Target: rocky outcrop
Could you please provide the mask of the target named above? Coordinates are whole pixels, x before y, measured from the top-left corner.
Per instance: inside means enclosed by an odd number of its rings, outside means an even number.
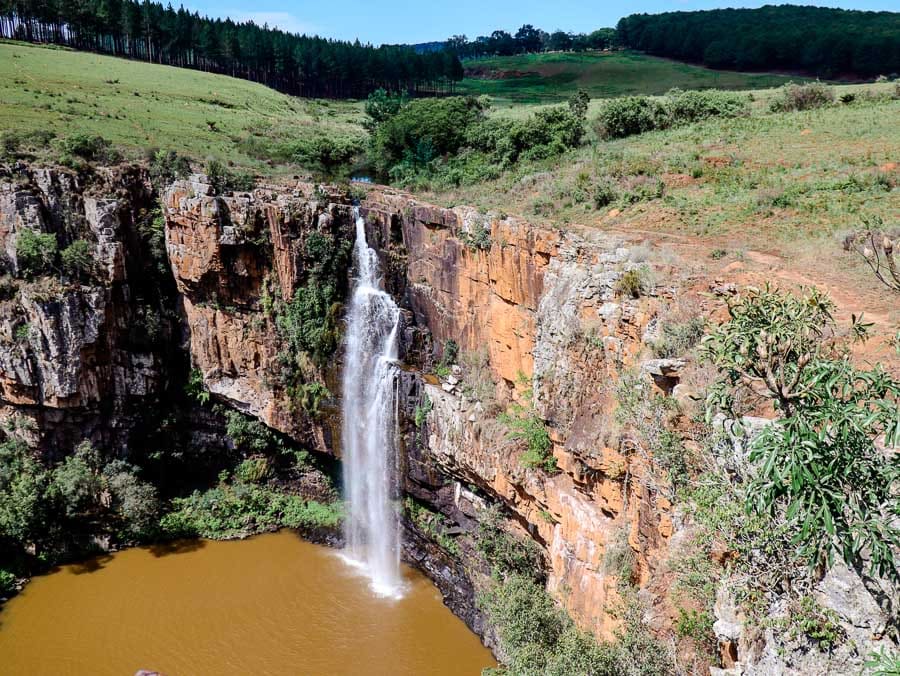
[[[132,166],[101,170],[89,176],[52,169],[32,169],[19,165],[0,169],[0,247],[6,272],[0,309],[0,409],[1,417],[24,416],[35,422],[34,435],[50,453],[67,452],[83,438],[127,449],[134,429],[143,423],[145,409],[163,396],[173,362],[169,349],[173,326],[161,295],[166,293],[145,276],[146,249],[138,229],[153,206],[152,189],[143,170]],[[22,273],[17,243],[24,230],[50,235],[58,251],[81,239],[89,244],[90,272],[81,278],[73,278],[55,263],[52,273],[32,280]]]
[[[371,241],[380,250],[389,286],[409,313],[405,360],[426,371],[452,340],[459,347],[460,361],[482,361],[481,383],[464,383],[473,369],[465,367],[440,384],[413,377],[405,391],[407,420],[424,396],[432,402],[424,433],[408,434],[404,460],[407,491],[444,511],[464,528],[476,524],[478,505],[463,498],[468,486],[507,507],[519,525],[547,549],[550,587],[583,625],[607,637],[614,627],[608,612],[617,579],[602,567],[606,545],[622,533],[637,555],[640,575],[646,578],[672,529],[668,503],[644,490],[639,479],[647,470],[641,458],[627,457],[612,447],[610,381],[634,364],[645,328],[655,312],[656,298],[621,300],[614,291],[618,278],[633,265],[625,247],[614,238],[594,233],[567,233],[535,227],[519,219],[482,214],[470,208],[441,209],[390,189],[372,188],[359,206]],[[326,231],[337,237],[352,237],[351,210],[346,197],[305,186],[260,189],[251,194],[215,195],[197,178],[174,185],[166,194],[167,246],[186,315],[192,362],[214,395],[319,450],[339,452],[328,424],[307,418],[293,406],[274,378],[284,346],[273,322],[265,316],[262,299],[269,292],[289,300],[305,278],[303,241],[310,231]],[[549,425],[559,473],[525,468],[520,461],[521,447],[507,439],[507,429],[496,420],[497,413],[512,400],[532,407]],[[328,380],[337,395],[335,377]]]
[[[401,406],[403,491],[442,514],[461,550],[455,555],[407,521],[404,556],[430,574],[455,612],[490,643],[493,639],[473,599],[482,571],[470,537],[487,505],[503,505],[507,527],[535,540],[544,551],[549,589],[582,627],[605,639],[613,635],[620,573],[609,561],[624,548],[634,564],[629,575],[647,600],[649,624],[662,633],[672,630],[667,557],[687,528],[670,503],[671,489],[650,458],[629,442],[615,413],[623,387],[652,387],[690,405],[681,377],[691,365],[681,358],[644,359],[647,345],[657,333],[660,311],[686,290],[668,284],[665,268],[636,298],[619,288],[623,274],[647,266],[622,238],[593,230],[541,228],[503,214],[484,214],[468,207],[440,208],[387,188],[372,185],[359,205],[370,242],[380,253],[388,287],[403,308]],[[35,421],[34,433],[50,455],[66,453],[85,436],[126,452],[193,369],[216,400],[247,413],[313,450],[339,456],[340,351],[316,362],[295,346],[285,321],[295,300],[321,285],[314,236],[340,250],[355,237],[351,195],[306,184],[262,187],[251,192],[216,195],[201,175],[173,184],[162,197],[165,245],[164,276],[153,275],[153,218],[155,197],[141,169],[107,169],[92,176],[20,167],[0,172],[0,248],[8,275],[0,283],[0,418],[25,415]],[[797,647],[793,663],[748,627],[732,599],[723,592],[716,605],[716,631],[728,673],[798,673],[859,664],[859,654],[839,655],[826,664]],[[884,612],[854,573],[835,569],[812,592],[820,604],[837,612],[850,642],[862,646],[885,629]],[[89,242],[94,262],[90,279],[69,279],[60,270],[36,280],[23,279],[16,240],[25,229],[53,234],[60,249],[81,238]],[[507,409],[546,428],[553,462],[523,462],[524,446],[497,415]],[[205,447],[220,445],[210,406],[188,423]],[[326,315],[338,318],[350,271],[345,265],[328,280],[338,290]],[[311,406],[304,398],[305,386],[327,388],[328,394]],[[734,455],[743,455],[742,443],[732,439]]]
[[[200,175],[175,184],[165,193],[166,243],[173,274],[183,303],[191,362],[202,374],[205,385],[215,397],[261,420],[266,424],[324,453],[335,450],[334,421],[327,416],[314,419],[300,408],[279,378],[287,353],[274,318],[273,304],[291,299],[305,278],[310,261],[305,255],[304,244],[311,232],[326,233],[342,242],[352,242],[353,230],[350,204],[343,195],[313,194],[313,185],[298,186],[292,190],[260,190],[223,196],[215,195]],[[339,374],[334,364],[315,375],[334,388]]]
[[[639,480],[629,484],[623,477],[639,477],[646,468],[602,442],[611,437],[612,380],[634,362],[646,324],[652,316],[655,299],[622,302],[614,292],[617,279],[631,266],[627,250],[614,238],[594,233],[564,233],[535,227],[518,219],[485,215],[468,208],[438,209],[396,193],[373,192],[364,203],[364,213],[385,242],[389,231],[400,229],[408,267],[405,297],[418,325],[428,331],[438,349],[449,339],[458,343],[462,360],[483,353],[494,388],[466,381],[470,368],[439,383],[424,383],[422,398],[432,403],[421,445],[410,454],[407,490],[416,495],[453,492],[453,501],[438,499],[456,517],[476,518],[475,510],[460,509],[460,493],[470,485],[508,507],[520,527],[546,548],[549,565],[549,586],[582,625],[607,638],[615,626],[608,612],[618,581],[602,567],[606,547],[622,530],[638,556],[644,578],[673,528],[668,504],[641,489]],[[508,432],[495,415],[511,399],[531,406],[530,388],[536,415],[548,423],[559,473],[524,468],[519,458],[523,448],[508,439]],[[477,246],[471,242],[475,230],[483,231]]]

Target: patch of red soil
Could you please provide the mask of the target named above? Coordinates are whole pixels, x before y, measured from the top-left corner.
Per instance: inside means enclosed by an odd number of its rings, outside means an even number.
[[[661,177],[667,188],[674,188],[687,187],[696,184],[698,181],[688,174],[680,173],[664,173]]]

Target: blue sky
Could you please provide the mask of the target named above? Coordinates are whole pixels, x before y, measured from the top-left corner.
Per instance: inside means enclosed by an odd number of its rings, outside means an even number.
[[[546,30],[564,29],[568,31],[585,32],[604,26],[614,26],[621,16],[637,12],[655,13],[664,11],[706,9],[725,6],[742,7],[761,6],[767,2],[726,2],[710,0],[647,0],[610,2],[602,0],[417,0],[318,0],[302,2],[287,0],[184,0],[184,7],[205,14],[276,25],[285,30],[374,43],[414,43],[445,39],[454,34],[466,34],[470,39],[499,28],[512,32],[526,22]],[[803,2],[794,0],[794,4],[810,4],[851,9],[898,10],[898,0],[830,1]],[[776,4],[777,0],[769,0],[769,4]]]

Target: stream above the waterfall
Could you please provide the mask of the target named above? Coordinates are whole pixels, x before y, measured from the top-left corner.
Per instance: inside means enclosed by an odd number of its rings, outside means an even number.
[[[382,598],[371,591],[368,579],[341,561],[340,552],[306,542],[293,532],[284,531],[240,541],[190,541],[132,549],[60,568],[53,573],[35,578],[0,610],[0,662],[4,676],[54,673],[130,676],[140,669],[156,670],[167,676],[253,674],[393,674],[476,675],[496,662],[474,634],[442,604],[440,594],[424,576],[407,566],[402,568],[405,593],[401,599]]]

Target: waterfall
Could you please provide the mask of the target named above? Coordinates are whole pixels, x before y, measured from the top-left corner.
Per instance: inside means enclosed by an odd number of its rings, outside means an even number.
[[[397,339],[400,311],[389,294],[382,289],[377,253],[367,245],[363,218],[354,207],[356,230],[354,254],[357,270],[349,310],[343,382],[343,458],[346,496],[349,504],[346,525],[347,559],[364,570],[371,580],[373,591],[384,596],[397,596],[401,593],[399,521],[393,503],[397,493],[397,456],[395,447],[397,426],[396,389],[398,369],[397,360]]]

